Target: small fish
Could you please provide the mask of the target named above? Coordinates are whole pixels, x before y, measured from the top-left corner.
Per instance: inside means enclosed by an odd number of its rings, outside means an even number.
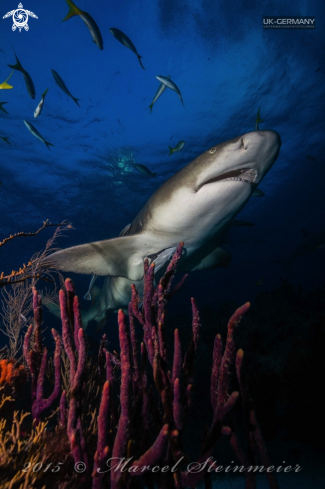
[[[78,99],[72,96],[72,95],[66,86],[64,82],[57,72],[55,70],[51,69],[52,74],[56,82],[63,92],[69,97],[73,99],[76,104],[80,107],[81,106],[77,102],[81,99]]]
[[[175,147],[175,148],[170,147],[172,146],[168,146],[170,151],[169,156],[170,156],[175,152],[181,151],[185,145],[186,144],[185,141],[179,141]]]
[[[15,53],[14,51],[14,54],[17,61],[15,65],[9,65],[8,63],[8,67],[12,68],[14,70],[20,71],[23,75],[27,89],[29,94],[32,99],[35,99],[35,93],[36,95],[34,84],[29,74],[22,66]]]
[[[150,108],[150,114],[151,114],[154,103],[155,103],[165,90],[166,89],[166,85],[162,83],[161,83],[157,90],[152,102],[147,108]],[[170,79],[170,76],[166,77],[169,79]]]
[[[316,72],[318,72],[321,68],[322,67],[318,67],[315,71]]]
[[[12,145],[11,144],[9,141],[9,137],[0,137],[0,139],[7,143],[8,144]]]
[[[264,284],[265,282],[266,281],[262,278],[260,279],[256,282],[256,285],[260,286]]]
[[[26,323],[28,321],[26,317],[22,314],[20,314],[20,316],[24,323]]]
[[[257,188],[256,188],[252,194],[252,197],[264,197],[265,195],[263,191]]]
[[[3,108],[3,105],[9,103],[7,102],[0,102],[0,110],[1,110],[7,114],[9,113]]]
[[[178,94],[184,107],[185,107],[180,90],[179,89],[176,85],[170,78],[159,75],[160,76],[156,76],[156,77],[160,82],[164,84],[169,88],[174,91]]]
[[[48,91],[48,87],[42,95],[42,98],[34,112],[34,118],[37,118],[41,114],[44,102],[45,97]]]
[[[85,300],[92,300],[91,291],[92,288],[98,276],[94,275],[93,275],[90,282],[88,290],[84,297]]]
[[[128,48],[135,53],[138,58],[140,64],[143,69],[145,70],[145,69],[141,61],[142,56],[138,54],[137,50],[132,42],[123,32],[116,28],[110,28],[109,30],[114,37],[126,47]]]
[[[306,159],[307,159],[314,162],[318,164],[318,163],[317,159],[310,155],[306,155]]]
[[[0,84],[0,89],[11,89],[14,87],[10,85],[7,82],[11,77],[14,71],[14,69],[9,76],[4,82]]]
[[[64,18],[62,22],[67,20],[76,15],[78,15],[84,22],[87,26],[91,34],[94,43],[98,46],[100,50],[103,50],[103,40],[99,29],[95,21],[88,13],[83,11],[76,6],[71,0],[66,0],[69,7],[69,11],[65,18]]]
[[[157,172],[154,173],[149,170],[145,165],[139,164],[134,164],[135,168],[141,173],[145,175],[156,177],[157,173]]]
[[[49,149],[50,149],[49,146],[54,146],[54,145],[48,142],[42,137],[38,131],[32,124],[25,120],[23,122],[31,133],[31,134],[44,143],[45,143],[48,148]]]
[[[172,139],[174,135],[173,134],[170,138],[170,141]]]
[[[263,122],[263,119],[260,118],[260,109],[259,107],[257,114],[255,125],[255,130],[259,130],[258,124],[261,122]]]

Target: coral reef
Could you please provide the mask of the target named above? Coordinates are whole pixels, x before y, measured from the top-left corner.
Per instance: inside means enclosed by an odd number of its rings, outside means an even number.
[[[61,377],[60,372],[61,360],[61,339],[56,330],[52,329],[52,334],[56,344],[54,356],[55,376],[55,383],[53,391],[47,400],[43,398],[44,391],[45,369],[46,371],[48,353],[47,348],[43,348],[41,333],[42,316],[41,297],[37,292],[35,287],[33,287],[33,297],[34,325],[30,325],[25,336],[23,348],[23,353],[31,375],[31,387],[32,415],[36,426],[40,420],[40,415],[46,408],[50,407],[59,394]],[[31,337],[33,333],[33,346],[31,349]]]
[[[8,360],[3,358],[0,362],[0,386],[8,385],[12,388],[17,388],[18,385],[25,382],[27,378],[27,372],[24,365],[21,364],[14,359]]]
[[[41,280],[55,284],[55,275],[62,284],[65,281],[59,271],[44,268],[41,264],[42,259],[55,250],[54,245],[56,240],[62,232],[72,228],[70,224],[64,222],[60,224],[53,224],[45,221],[42,226],[35,232],[20,232],[3,239],[0,243],[0,248],[18,238],[32,237],[37,235],[46,228],[54,226],[58,226],[53,235],[47,242],[45,248],[32,256],[27,265],[24,264],[18,271],[13,271],[8,275],[0,271],[0,289],[2,327],[0,333],[4,334],[7,338],[7,343],[4,347],[0,349],[0,358],[14,358],[19,359],[21,355],[23,331],[28,323],[32,320],[31,313],[33,312],[32,297],[32,287],[37,285],[38,281]],[[53,292],[45,291],[44,298],[50,303],[56,294],[56,285]]]
[[[105,487],[137,489],[141,487],[196,488],[202,481],[207,489],[211,487],[211,474],[219,467],[212,457],[217,443],[226,436],[246,475],[246,489],[256,488],[256,475],[252,468],[257,465],[271,466],[242,368],[244,351],[236,349],[233,333],[250,306],[249,302],[237,309],[228,321],[226,342],[224,348],[220,334],[215,337],[210,385],[211,409],[211,424],[202,435],[201,448],[194,458],[186,451],[183,435],[188,419],[195,414],[192,410],[196,382],[195,367],[197,360],[201,331],[200,316],[196,302],[192,299],[192,325],[189,345],[185,350],[178,328],[174,332],[174,349],[170,348],[166,337],[165,322],[167,302],[182,285],[184,278],[172,289],[173,278],[184,245],[180,243],[164,275],[154,288],[154,265],[145,261],[144,290],[142,299],[133,285],[128,321],[121,309],[118,314],[120,354],[108,352],[106,335],[101,340],[95,378],[92,364],[88,357],[86,335],[81,327],[80,306],[71,279],[65,279],[65,290],[61,290],[59,296],[61,314],[63,351],[59,334],[52,328],[55,345],[51,394],[46,374],[48,352],[41,339],[42,310],[40,296],[33,287],[34,322],[29,327],[25,336],[23,350],[31,379],[31,411],[33,423],[27,422],[27,412],[14,412],[10,426],[6,420],[0,421],[0,456],[1,488],[71,488],[78,487],[100,489]],[[237,429],[236,410],[240,409],[240,397],[246,425],[244,435]],[[273,473],[267,472],[270,489],[278,488]],[[50,407],[54,410],[47,420],[43,417]],[[188,470],[189,466],[201,467],[201,470]],[[65,386],[59,398],[61,383]],[[233,389],[237,377],[238,390]],[[142,342],[138,341],[142,329]],[[49,391],[48,398],[44,396],[45,391]],[[246,446],[242,443],[246,436]]]
[[[26,266],[24,263],[23,267],[20,267],[18,271],[13,270],[11,273],[6,275],[5,272],[0,272],[0,288],[10,285],[17,284],[25,281],[31,279],[38,280],[36,279],[48,280],[45,275],[44,270],[39,270],[39,264],[40,260],[43,256],[39,257],[37,256],[32,259]],[[23,237],[28,237],[35,236],[43,230],[48,227],[58,227],[56,232],[58,235],[58,228],[63,227],[66,229],[70,229],[71,225],[64,222],[59,224],[49,223],[48,220],[43,223],[42,227],[35,232],[19,232],[15,234],[3,239],[0,243],[0,248],[6,244],[16,238]]]
[[[324,447],[322,434],[325,428],[324,413],[325,403],[318,393],[325,377],[325,366],[323,352],[325,337],[325,286],[312,290],[305,290],[301,287],[294,287],[283,279],[281,285],[274,290],[260,293],[243,320],[243,327],[236,330],[236,341],[245,351],[245,355],[250,361],[245,363],[245,374],[249,381],[249,387],[255,402],[263,434],[274,447],[274,452],[280,459],[291,457],[308,465],[309,461],[304,458],[310,450],[318,450]],[[216,326],[221,334],[225,333],[228,318],[236,308],[236,303],[220,304],[218,309],[201,309],[202,331],[201,338],[206,357],[212,355],[213,331]],[[311,417],[317,424],[318,430],[310,430]],[[297,452],[301,453],[302,459],[297,456]]]

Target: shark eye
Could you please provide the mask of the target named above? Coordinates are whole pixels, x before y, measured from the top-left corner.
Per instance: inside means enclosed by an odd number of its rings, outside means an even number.
[[[210,154],[214,154],[216,151],[216,147],[212,147],[209,151]]]

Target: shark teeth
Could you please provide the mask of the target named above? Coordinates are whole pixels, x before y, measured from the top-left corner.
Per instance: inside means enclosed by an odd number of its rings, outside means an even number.
[[[202,184],[196,191],[201,190],[199,189],[208,184],[220,181],[240,181],[245,183],[254,184],[256,180],[257,176],[257,171],[253,169],[247,168],[242,169],[233,170],[220,175],[216,177],[210,179]]]
[[[242,169],[244,170],[240,170],[238,176],[237,175],[231,176],[228,178],[224,178],[221,180],[225,181],[229,181],[233,180],[236,181],[240,181],[251,184],[255,183],[257,177],[257,173],[256,170],[252,169]]]

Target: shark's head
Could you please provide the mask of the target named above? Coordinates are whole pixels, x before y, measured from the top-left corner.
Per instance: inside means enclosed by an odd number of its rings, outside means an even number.
[[[254,131],[228,141],[213,147],[203,154],[195,161],[196,165],[199,170],[196,175],[195,188],[195,192],[200,191],[202,187],[215,183],[229,181],[233,181],[240,182],[255,186],[259,184],[276,159],[278,155],[281,143],[280,136],[274,131]],[[219,190],[216,185],[215,190]]]
[[[192,235],[191,230],[197,235],[211,237],[237,214],[247,202],[254,191],[276,159],[281,145],[280,137],[275,131],[254,131],[235,138],[210,148],[172,177],[159,189],[153,197],[154,206],[150,207],[150,213],[157,216],[156,222],[162,223],[185,236]]]
[[[274,131],[254,131],[212,147],[196,160],[194,160],[192,169],[194,176],[192,180],[192,190],[195,194],[194,198],[197,204],[202,203],[198,207],[214,215],[214,219],[221,224],[235,216],[245,204],[277,158],[281,144],[280,136]]]

